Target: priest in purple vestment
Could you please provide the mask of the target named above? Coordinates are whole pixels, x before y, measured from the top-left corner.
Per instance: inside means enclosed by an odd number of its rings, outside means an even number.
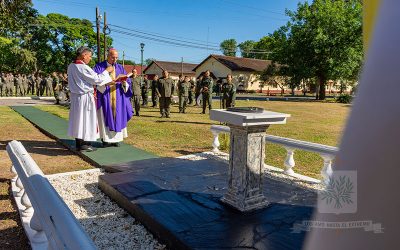
[[[132,96],[132,91],[131,82],[129,78],[122,81],[116,81],[116,85],[106,86],[99,86],[96,91],[97,97],[97,113],[100,137],[105,147],[112,146],[119,146],[119,142],[123,141],[123,138],[127,138],[127,124],[133,115],[133,111],[130,100]],[[113,66],[115,70],[110,75],[113,80],[117,79],[119,75],[125,75],[127,74],[123,66],[117,63],[118,57],[118,53],[116,49],[111,48],[108,53],[107,60],[106,60],[95,65],[94,70],[96,73],[102,72],[109,66]]]

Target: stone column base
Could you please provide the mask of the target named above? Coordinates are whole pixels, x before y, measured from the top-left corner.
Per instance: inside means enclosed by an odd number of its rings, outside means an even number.
[[[265,132],[268,126],[269,125],[253,126],[246,127],[240,126],[230,125],[230,137],[231,145],[230,149],[229,172],[229,178],[228,191],[221,200],[223,202],[231,206],[240,211],[245,212],[263,208],[269,204],[264,196],[262,192],[262,172],[264,167],[265,151]]]
[[[249,197],[245,199],[239,199],[235,196],[230,194],[231,193],[227,193],[221,198],[221,202],[222,202],[242,212],[247,212],[260,209],[267,207],[270,203],[268,202],[263,194],[260,194],[256,196]]]

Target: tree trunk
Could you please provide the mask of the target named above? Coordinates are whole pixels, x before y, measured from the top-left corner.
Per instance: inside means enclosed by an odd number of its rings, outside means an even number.
[[[325,100],[325,91],[326,77],[322,74],[321,73],[318,77],[319,87],[319,93],[318,100]]]

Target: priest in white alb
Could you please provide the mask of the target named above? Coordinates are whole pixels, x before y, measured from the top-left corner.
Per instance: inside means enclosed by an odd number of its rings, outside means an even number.
[[[81,47],[77,49],[76,60],[68,66],[68,84],[70,91],[70,98],[71,102],[69,116],[69,120],[68,135],[76,139],[76,150],[87,151],[95,151],[97,148],[92,147],[90,143],[92,141],[96,141],[99,137],[94,90],[94,86],[98,86],[113,85],[114,83],[109,74],[115,69],[112,67],[107,67],[103,72],[99,73],[94,72],[88,65],[92,57],[92,50],[87,47]]]

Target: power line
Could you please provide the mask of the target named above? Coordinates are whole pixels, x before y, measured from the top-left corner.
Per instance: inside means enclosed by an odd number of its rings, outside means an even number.
[[[164,43],[178,46],[182,47],[186,47],[200,49],[207,49],[207,47],[205,46],[191,45],[190,43],[186,43],[171,41],[164,39],[156,38],[144,35],[137,34],[130,32],[120,30],[116,29],[111,30],[117,33],[126,35],[140,38],[148,40],[160,42]],[[220,49],[214,48],[210,48],[210,50],[217,51],[221,50]]]
[[[216,43],[212,43],[212,45],[208,42],[204,43],[204,41],[194,39],[190,39],[186,38],[186,40],[178,39],[172,37],[179,37],[170,35],[168,37],[159,33],[152,32],[152,33],[136,29],[127,28],[116,25],[109,24],[110,27],[120,28],[118,29],[114,29],[114,32],[132,37],[134,37],[149,40],[151,41],[178,47],[189,48],[202,49],[214,51],[221,51],[220,46]],[[272,52],[267,51],[252,49],[254,50],[243,51],[247,53],[260,54],[267,54]],[[83,6],[91,6],[88,4],[76,2],[69,2],[68,4],[72,3],[76,5]],[[233,50],[223,50],[229,52],[236,52],[240,49],[236,48]],[[52,1],[40,0],[40,1],[55,3]],[[131,31],[131,32],[124,31],[126,30]],[[56,2],[59,4],[61,2]],[[108,7],[113,7],[112,5]],[[40,24],[36,26],[41,26]],[[124,30],[119,30],[119,29],[123,29]]]
[[[238,4],[238,3],[227,0],[219,0],[221,1],[232,5],[246,8],[259,11],[270,13],[283,16],[287,16],[285,14],[280,12],[269,10],[262,9],[260,8],[247,5],[242,4]]]
[[[213,46],[208,46],[208,48],[206,44],[197,43],[193,43],[189,41],[180,40],[156,35],[155,37],[151,37],[155,35],[145,32],[141,32],[137,34],[131,32],[127,32],[119,29],[112,29],[114,32],[131,37],[139,38],[149,40],[158,44],[172,46],[176,47],[200,49],[213,51],[218,52],[222,51],[221,47]],[[56,28],[59,27],[63,27],[63,24],[32,24],[29,26],[46,27],[52,27]],[[247,50],[249,51],[242,51],[246,53],[257,54],[267,54],[272,53],[271,51],[259,50]],[[113,42],[117,42],[126,47],[133,48],[133,47],[122,43],[114,39]],[[241,51],[238,47],[234,50],[223,50],[229,52],[234,52]],[[122,29],[126,29],[123,27],[109,24],[109,26],[119,27]],[[124,40],[129,38],[123,37],[117,37]],[[132,30],[131,28],[126,30]],[[147,35],[140,34],[142,33]]]
[[[203,45],[207,45],[207,41],[204,40],[194,39],[189,38],[175,35],[166,35],[161,33],[144,31],[145,30],[137,29],[127,28],[116,25],[113,25],[116,27],[118,27],[125,30],[131,30],[129,31],[136,32],[151,35],[157,36],[161,38],[172,39],[174,39],[178,41],[182,41],[181,39],[186,39],[186,41],[184,42],[196,41],[192,43]],[[212,43],[213,47],[219,47],[220,44],[218,43],[212,42],[208,42],[208,45]],[[109,26],[114,26],[112,25],[112,24],[108,24]],[[197,42],[201,42],[202,43],[197,43]],[[179,39],[177,39],[175,38],[181,38]],[[91,22],[95,23],[94,21]]]
[[[157,10],[156,12],[150,12],[150,13],[146,10],[142,10],[127,8],[122,9],[119,7],[111,5],[104,5],[98,4],[99,7],[104,8],[111,9],[110,12],[113,11],[120,13],[129,13],[127,14],[138,13],[143,14],[166,15],[170,16],[171,14],[175,17],[179,17],[192,18],[195,16],[201,18],[202,16],[190,14],[181,13],[177,16],[174,15],[177,13],[173,13],[168,11]],[[89,4],[72,1],[69,1],[66,3],[58,1],[42,0],[36,0],[39,1],[44,2],[61,5],[70,7],[71,5],[86,8],[95,8],[96,6]],[[282,21],[287,21],[288,19],[279,18],[268,16],[260,15],[253,13],[249,14],[251,15],[246,15],[246,18],[259,17],[268,19],[272,19]],[[237,16],[237,13],[235,16],[229,16],[229,21],[235,19],[239,21],[243,20],[243,18]],[[209,20],[210,18],[220,20],[222,16],[218,15],[209,15],[208,18]],[[231,2],[231,4],[235,5],[259,10],[259,8],[242,5],[235,4]],[[277,12],[262,10],[263,11],[276,14],[283,15],[283,14]],[[241,10],[238,14],[245,14]]]
[[[142,34],[147,35],[153,36],[159,38],[166,39],[178,42],[187,43],[194,44],[192,45],[205,46],[205,47],[209,46],[207,43],[203,43],[187,41],[186,39],[186,41],[179,39],[177,39],[169,37],[158,35],[154,33],[150,33],[137,30],[136,29],[126,28],[116,25],[109,24],[109,26],[118,28],[131,31],[133,32]],[[218,48],[217,47],[217,46],[210,46],[212,47]]]
[[[148,32],[139,32],[135,29],[127,28],[116,25],[109,24],[109,26],[117,28],[112,30],[117,33],[138,38],[149,40],[176,46],[181,47],[201,49],[209,50],[214,51],[221,51],[221,48],[216,46],[207,46],[207,44],[199,43],[192,42],[179,39],[170,38],[170,37],[156,35]],[[255,50],[242,51],[246,53],[261,54],[267,54],[272,53],[271,51],[259,50],[255,49]],[[230,52],[235,52],[239,50],[239,47],[234,50],[224,50]]]

